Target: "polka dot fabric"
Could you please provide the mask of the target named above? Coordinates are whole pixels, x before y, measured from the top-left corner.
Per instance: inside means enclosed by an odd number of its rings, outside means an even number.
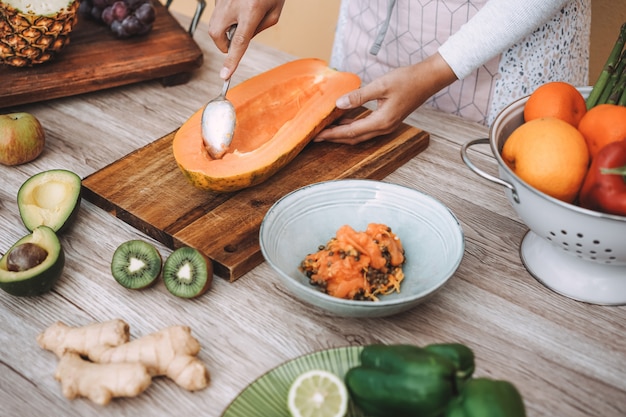
[[[566,81],[576,86],[588,86],[589,50],[589,38],[591,19],[591,2],[587,0],[576,0],[570,2],[553,18],[526,38],[502,53],[498,69],[498,76],[496,80],[487,123],[491,123],[502,109],[513,101],[530,94],[539,86],[550,81]]]

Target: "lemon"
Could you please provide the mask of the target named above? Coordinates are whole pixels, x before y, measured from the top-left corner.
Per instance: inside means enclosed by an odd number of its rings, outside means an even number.
[[[288,408],[292,417],[342,417],[346,414],[348,406],[348,394],[347,389],[343,381],[336,374],[322,370],[312,370],[299,375],[290,387],[288,397]]]

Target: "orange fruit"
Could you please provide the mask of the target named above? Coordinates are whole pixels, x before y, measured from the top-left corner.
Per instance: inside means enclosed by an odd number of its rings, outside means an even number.
[[[586,112],[586,103],[585,99],[579,91],[571,84],[564,82],[555,81],[546,83],[537,88],[529,97],[524,108],[524,120],[527,122],[535,119],[547,117],[554,117],[563,120],[576,127]]]
[[[557,199],[570,203],[575,200],[581,187],[588,169],[589,161],[589,154],[584,137],[575,127],[560,119],[550,117],[532,120],[519,126],[512,133],[507,139],[502,150],[502,157],[506,163],[520,179],[540,191]]]
[[[590,108],[580,122],[578,128],[585,138],[592,159],[597,154],[602,147],[609,143],[626,139],[626,107],[614,104],[601,104]]]

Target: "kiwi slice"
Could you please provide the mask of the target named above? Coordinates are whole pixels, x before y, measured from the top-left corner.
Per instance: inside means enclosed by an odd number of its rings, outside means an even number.
[[[159,277],[162,267],[162,260],[161,256],[155,247],[151,244],[141,240],[131,240],[123,243],[117,248],[112,257],[111,268],[112,274],[116,281],[123,286],[130,289],[140,289],[148,287]]]
[[[213,278],[213,266],[211,260],[196,249],[189,247],[182,247],[172,252],[165,262],[163,269],[163,279],[166,287],[173,295],[184,298],[192,298],[197,297],[205,293],[210,288]]]

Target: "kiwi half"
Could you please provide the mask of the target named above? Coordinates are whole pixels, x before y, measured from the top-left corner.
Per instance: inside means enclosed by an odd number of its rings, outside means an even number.
[[[140,240],[131,240],[121,244],[116,250],[113,255],[111,265],[111,271],[113,276],[118,283],[123,286],[130,289],[141,289],[150,286],[160,275],[162,268],[162,260],[161,256],[155,247],[150,243]]]
[[[192,298],[197,297],[205,293],[211,286],[213,278],[213,266],[211,260],[196,249],[189,247],[182,247],[172,252],[165,262],[163,269],[163,279],[166,287],[173,295],[184,298]]]

